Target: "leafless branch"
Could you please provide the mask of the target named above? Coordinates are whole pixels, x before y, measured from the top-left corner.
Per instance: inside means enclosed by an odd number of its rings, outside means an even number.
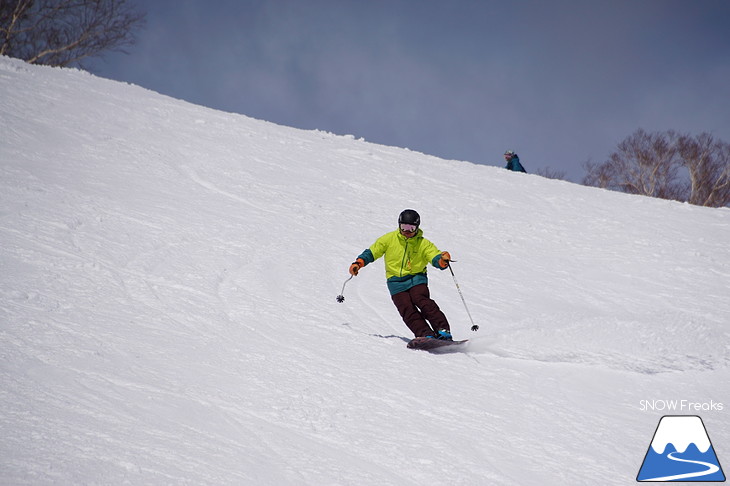
[[[714,139],[711,135],[704,133],[698,136],[680,135],[673,131],[651,134],[639,129],[619,144],[616,151],[602,164],[584,163],[586,174],[583,180],[584,184],[628,193],[689,202],[693,204],[717,207],[730,205],[730,145]]]
[[[134,44],[134,30],[144,24],[144,13],[139,12],[129,5],[128,0],[0,0],[0,54],[21,58],[31,63],[64,66],[79,64],[83,58],[98,56],[107,51],[123,51],[123,47]]]

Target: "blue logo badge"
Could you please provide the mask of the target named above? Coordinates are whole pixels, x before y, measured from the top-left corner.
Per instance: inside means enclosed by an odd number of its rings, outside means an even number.
[[[692,481],[701,482],[724,482],[726,479],[708,435],[703,422],[699,416],[664,416],[660,420],[637,477],[637,481],[644,482]]]

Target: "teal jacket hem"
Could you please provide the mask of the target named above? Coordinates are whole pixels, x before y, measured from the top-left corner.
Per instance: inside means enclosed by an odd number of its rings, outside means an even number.
[[[427,284],[428,280],[426,273],[418,273],[420,274],[409,275],[402,277],[392,277],[387,280],[387,286],[391,296],[408,290],[416,285]]]

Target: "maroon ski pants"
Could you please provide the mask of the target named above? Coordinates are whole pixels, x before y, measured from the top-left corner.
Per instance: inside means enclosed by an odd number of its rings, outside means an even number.
[[[446,317],[437,304],[430,297],[430,293],[427,284],[420,284],[409,289],[391,296],[393,301],[403,320],[416,337],[434,335],[434,330],[444,329],[449,330],[451,329]]]

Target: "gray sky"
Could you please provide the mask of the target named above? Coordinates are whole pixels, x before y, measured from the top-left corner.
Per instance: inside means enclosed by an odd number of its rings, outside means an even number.
[[[99,76],[130,82],[179,99],[288,126],[354,135],[375,143],[403,147],[449,159],[504,166],[503,151],[516,150],[529,173],[545,167],[566,172],[571,181],[583,178],[583,161],[603,162],[622,140],[641,127],[648,132],[674,130],[695,135],[706,131],[730,143],[730,1],[722,0],[268,0],[134,0],[147,14],[147,23],[127,55],[113,53],[86,65]]]

